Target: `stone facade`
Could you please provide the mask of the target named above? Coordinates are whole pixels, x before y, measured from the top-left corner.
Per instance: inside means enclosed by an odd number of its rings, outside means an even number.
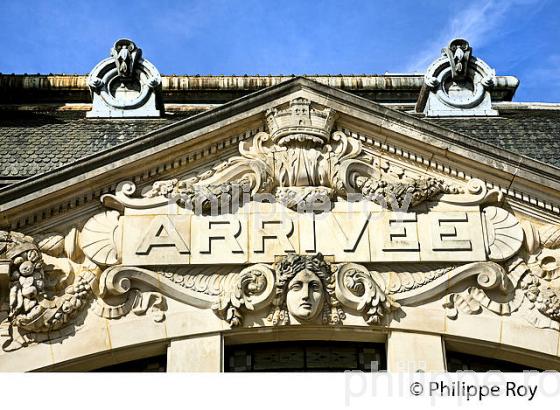
[[[557,168],[533,162],[509,151],[497,152],[478,141],[404,113],[303,78],[295,78],[88,158],[0,190],[3,229],[0,233],[0,370],[90,370],[114,363],[167,352],[169,371],[223,371],[224,346],[272,341],[319,340],[382,342],[386,345],[389,371],[445,371],[445,347],[541,368],[560,369],[560,286],[558,282],[560,253],[560,179]],[[459,39],[451,43],[444,56],[428,70],[426,115],[495,115],[489,89],[494,72],[470,55],[470,45]],[[113,57],[104,62],[116,78],[129,76],[142,63],[138,48],[129,40],[117,42]],[[449,75],[457,84],[474,83],[473,95],[483,94],[467,108],[441,100],[437,90]],[[91,117],[119,107],[100,106],[96,79],[101,77],[94,68],[89,83],[94,92]],[[133,116],[152,116],[152,106],[128,113]]]

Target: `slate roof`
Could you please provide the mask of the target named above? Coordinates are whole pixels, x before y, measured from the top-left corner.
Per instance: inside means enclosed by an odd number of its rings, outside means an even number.
[[[48,112],[0,110],[0,181],[17,180],[45,172],[106,149],[131,139],[145,134],[200,112],[195,110],[182,112],[159,119],[85,119],[85,111],[68,111]]]
[[[85,119],[85,111],[61,111],[49,112],[0,110],[0,186],[53,169],[72,162],[80,158],[108,149],[128,140],[137,137],[203,111],[179,111],[160,119],[139,120],[107,119]],[[560,168],[560,110],[550,109],[516,109],[500,110],[500,117],[429,119],[424,120],[495,145],[498,149],[505,149]]]
[[[500,111],[499,117],[460,118],[436,119],[423,119],[430,122],[494,145],[501,149],[505,149],[520,154],[556,167],[560,168],[560,109],[505,109]]]

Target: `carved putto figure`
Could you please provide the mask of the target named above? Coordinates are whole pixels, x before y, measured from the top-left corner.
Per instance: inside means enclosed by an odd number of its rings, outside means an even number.
[[[10,260],[11,268],[9,283],[9,314],[7,320],[10,337],[2,346],[4,350],[16,349],[27,343],[26,334],[53,332],[66,326],[78,315],[92,297],[92,284],[97,278],[95,265],[79,264],[71,261],[70,255],[75,254],[72,232],[67,240],[59,235],[49,236],[37,243],[32,237],[16,232],[0,231],[0,259]],[[70,278],[74,280],[70,286],[67,282]]]

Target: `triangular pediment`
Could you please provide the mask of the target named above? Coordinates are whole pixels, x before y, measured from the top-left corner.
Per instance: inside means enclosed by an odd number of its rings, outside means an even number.
[[[437,173],[465,181],[471,178],[481,179],[490,187],[496,187],[516,200],[539,206],[543,212],[558,213],[560,179],[555,168],[507,151],[498,151],[494,146],[425,122],[420,119],[304,78],[298,78],[245,97],[125,143],[111,149],[68,165],[23,181],[0,191],[0,200],[4,226],[23,226],[25,218],[42,219],[52,214],[51,210],[69,207],[73,209],[114,189],[120,181],[131,180],[146,185],[155,181],[177,176],[238,154],[238,144],[259,132],[268,130],[264,113],[302,97],[319,107],[325,107],[337,114],[332,130],[342,130],[353,139],[360,140],[366,152],[375,152],[425,173]]]

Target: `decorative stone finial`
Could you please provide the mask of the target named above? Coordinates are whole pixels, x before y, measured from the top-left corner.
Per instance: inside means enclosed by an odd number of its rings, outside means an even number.
[[[322,146],[329,141],[331,132],[335,119],[335,111],[328,108],[320,109],[317,107],[313,107],[309,100],[302,98],[296,98],[290,102],[288,107],[284,108],[277,108],[267,111],[266,116],[268,127],[273,141],[279,145],[287,145],[292,142],[311,142]]]
[[[93,68],[88,78],[88,82],[92,95],[93,101],[92,110],[88,112],[87,117],[94,118],[103,118],[114,117],[118,118],[143,117],[161,117],[161,103],[159,99],[159,91],[161,83],[161,77],[157,69],[148,61],[142,58],[142,51],[135,43],[127,39],[119,39],[111,50],[111,57],[103,60]]]
[[[474,116],[494,116],[499,114],[491,106],[491,98],[489,90],[496,83],[495,71],[481,60],[472,56],[472,49],[467,41],[463,39],[453,39],[447,47],[442,49],[442,56],[432,63],[425,75],[425,84],[419,98],[416,108],[417,112],[423,112],[429,117]]]

